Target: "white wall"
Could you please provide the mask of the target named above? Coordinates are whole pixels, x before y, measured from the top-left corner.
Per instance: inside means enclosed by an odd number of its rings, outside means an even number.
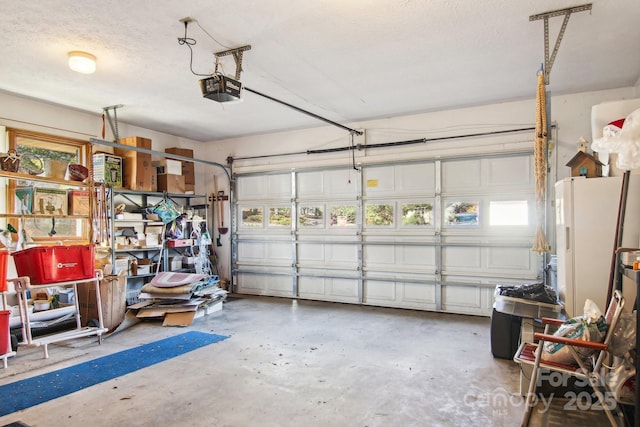
[[[140,136],[152,138],[154,150],[162,151],[166,147],[174,146],[196,149],[198,158],[225,164],[228,156],[234,157],[233,171],[246,171],[343,164],[350,168],[351,156],[347,150],[331,154],[280,156],[251,160],[238,160],[242,157],[303,152],[310,150],[343,147],[350,145],[348,132],[333,126],[321,126],[309,129],[230,139],[206,143],[202,143],[121,123],[119,127],[120,136]],[[345,124],[350,127],[365,130],[364,136],[354,138],[354,144],[370,144],[470,134],[524,127],[533,127],[535,123],[535,87],[530,100],[509,102],[454,110],[434,112]],[[564,165],[575,155],[577,138],[591,139],[591,106],[604,102],[638,97],[639,85],[631,87],[569,95],[550,95],[551,119],[557,126],[557,133],[552,134],[557,150],[551,156],[551,181],[569,176],[570,170]],[[77,138],[100,137],[102,124],[100,107],[94,115],[0,92],[0,125]],[[356,150],[356,162],[372,163],[385,160],[454,155],[464,153],[533,148],[533,132],[458,139],[392,148]],[[212,192],[212,175],[217,174],[219,187],[228,193],[227,179],[219,168],[196,164],[198,192]],[[229,277],[230,242],[228,233],[220,239],[222,246],[217,251],[222,269],[221,276]],[[225,223],[229,222],[228,204],[225,204]],[[106,140],[112,139],[108,123]]]

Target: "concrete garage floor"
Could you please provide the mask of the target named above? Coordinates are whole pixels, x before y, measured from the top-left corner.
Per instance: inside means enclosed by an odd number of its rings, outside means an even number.
[[[50,359],[43,359],[41,349],[20,348],[16,357],[9,358],[9,369],[0,369],[0,385],[9,383],[191,330],[226,335],[230,338],[158,364],[0,418],[0,426],[19,421],[30,426],[355,426],[519,426],[524,403],[519,394],[519,366],[508,360],[493,359],[490,349],[490,318],[262,297],[244,296],[225,303],[222,311],[198,319],[188,328],[162,327],[160,323],[146,321],[107,337],[98,346],[94,337],[49,346]],[[572,425],[565,416],[561,424],[566,427]]]

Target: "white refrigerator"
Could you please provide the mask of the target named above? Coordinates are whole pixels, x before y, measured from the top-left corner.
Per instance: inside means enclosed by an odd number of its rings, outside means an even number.
[[[557,279],[558,294],[565,307],[567,318],[582,315],[585,301],[588,298],[594,301],[603,313],[607,307],[607,293],[611,268],[611,262],[615,247],[615,235],[618,219],[618,211],[622,186],[622,176],[596,178],[575,177],[562,179],[555,184]],[[628,190],[625,218],[621,246],[636,248],[640,246],[640,176],[631,175]],[[635,286],[630,280],[623,283],[623,293],[631,307],[635,298]]]

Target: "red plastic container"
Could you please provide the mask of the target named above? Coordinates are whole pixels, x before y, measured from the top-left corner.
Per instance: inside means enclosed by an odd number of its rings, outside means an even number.
[[[17,276],[29,276],[31,285],[37,285],[93,278],[95,273],[94,263],[95,259],[94,245],[75,245],[73,246],[48,246],[34,247],[13,253]]]
[[[11,350],[10,344],[9,321],[11,311],[6,310],[4,311],[0,311],[0,355],[8,354]]]
[[[0,292],[7,292],[7,265],[9,253],[8,249],[0,249]]]

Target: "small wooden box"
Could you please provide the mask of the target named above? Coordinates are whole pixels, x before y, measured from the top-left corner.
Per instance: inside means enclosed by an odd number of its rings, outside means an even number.
[[[68,193],[68,215],[90,215],[89,193],[87,190],[70,190]]]

